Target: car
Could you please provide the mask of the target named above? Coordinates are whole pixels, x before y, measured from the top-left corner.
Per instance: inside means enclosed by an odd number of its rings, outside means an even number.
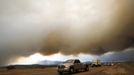
[[[57,71],[61,74],[64,72],[75,73],[73,72],[84,71],[88,71],[89,70],[89,66],[87,64],[81,63],[79,59],[70,59],[68,60],[63,63],[58,65],[58,70]]]

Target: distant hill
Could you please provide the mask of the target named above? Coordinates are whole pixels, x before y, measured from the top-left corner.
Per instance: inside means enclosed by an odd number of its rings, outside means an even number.
[[[3,67],[0,68],[7,68],[8,70],[13,69],[25,69],[29,68],[30,69],[39,68],[43,69],[49,67],[57,67],[57,65],[52,64],[54,65],[45,65],[37,64],[33,64],[31,65],[10,65]]]
[[[55,67],[59,64],[63,62],[61,61],[55,61],[43,60],[45,61],[40,61],[36,64],[32,64],[28,65],[30,64],[26,65],[20,64],[15,65],[11,65],[0,67],[3,68],[4,68],[4,67],[8,69],[19,69],[32,68],[30,69],[35,68],[42,68],[51,67]]]
[[[45,60],[43,61],[39,61],[38,64],[45,65],[57,65],[63,63],[63,61],[55,61]]]

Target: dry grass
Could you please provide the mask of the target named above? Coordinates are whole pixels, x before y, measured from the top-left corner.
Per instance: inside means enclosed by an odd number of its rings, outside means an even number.
[[[124,64],[120,64],[112,66],[104,66],[100,67],[90,68],[91,69],[87,72],[81,72],[73,74],[74,75],[134,75],[134,70],[133,72],[134,68],[134,63],[129,64],[131,63],[126,63]],[[59,75],[57,72],[56,67],[53,67],[49,68],[40,69],[42,68],[25,69],[15,69],[9,70],[2,68],[4,69],[0,69],[0,75]],[[65,74],[68,75],[70,74]]]
[[[38,69],[14,69],[12,70],[0,69],[0,75],[45,75],[43,74],[48,75],[50,74],[48,73],[55,73],[56,71],[56,69],[54,68],[40,69],[36,68]]]

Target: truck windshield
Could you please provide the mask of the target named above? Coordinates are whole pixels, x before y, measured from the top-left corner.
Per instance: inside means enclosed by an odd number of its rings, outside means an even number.
[[[73,60],[68,60],[63,63],[73,63],[75,61]]]

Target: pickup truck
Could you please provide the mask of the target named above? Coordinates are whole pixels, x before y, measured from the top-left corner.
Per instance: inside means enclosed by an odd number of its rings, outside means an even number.
[[[57,71],[61,74],[64,72],[75,73],[73,72],[84,71],[88,71],[89,70],[89,66],[87,64],[81,63],[79,59],[72,59],[68,60],[63,63],[59,65],[58,66],[58,70]]]

